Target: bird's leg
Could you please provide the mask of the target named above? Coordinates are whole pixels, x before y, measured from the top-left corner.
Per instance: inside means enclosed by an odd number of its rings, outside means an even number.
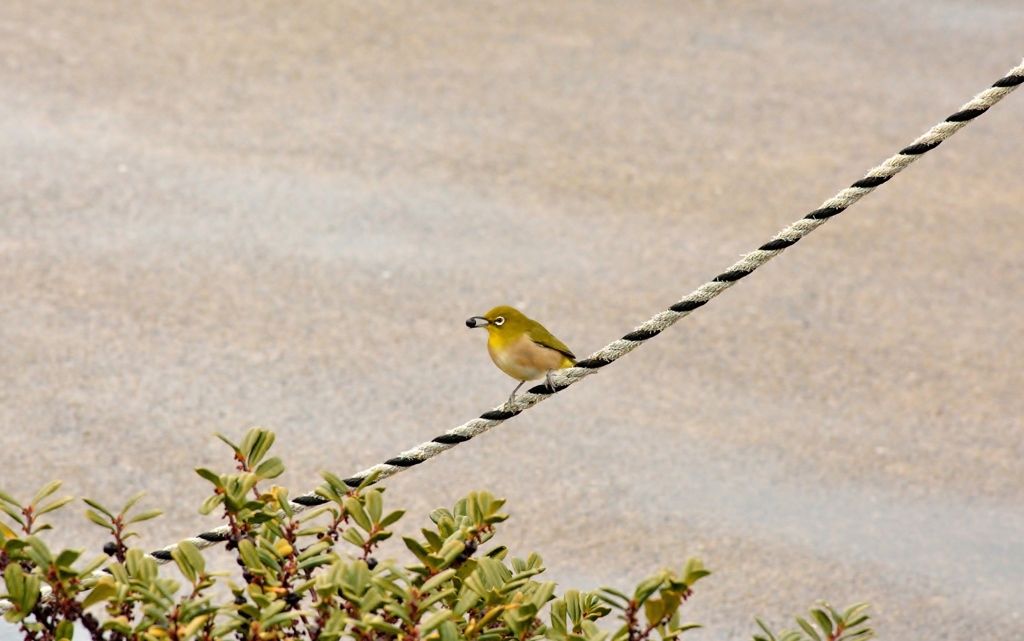
[[[524,385],[526,381],[521,381],[512,392],[508,400],[507,405],[510,411],[511,410],[517,391]]]
[[[553,393],[556,391],[554,384],[551,378],[554,370],[548,370],[546,376],[545,380],[547,388]]]

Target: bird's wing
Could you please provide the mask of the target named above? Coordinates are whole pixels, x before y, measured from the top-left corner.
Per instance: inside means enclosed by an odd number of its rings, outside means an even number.
[[[535,343],[542,346],[556,351],[575,362],[577,359],[570,349],[563,343],[542,326],[538,325],[535,327],[529,328],[526,333],[529,338]]]

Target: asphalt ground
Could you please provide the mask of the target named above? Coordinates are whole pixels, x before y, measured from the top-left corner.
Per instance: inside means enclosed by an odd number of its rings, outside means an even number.
[[[115,504],[140,490],[167,515],[142,527],[142,547],[157,548],[217,524],[196,512],[207,488],[192,467],[231,465],[214,431],[238,437],[252,424],[274,429],[288,470],[281,481],[299,493],[316,487],[321,468],[348,476],[501,404],[514,384],[488,361],[483,333],[465,329],[464,319],[506,302],[540,320],[580,355],[588,354],[674,302],[917,137],[1021,61],[1024,6],[1005,1],[588,3],[137,2],[7,0],[0,19],[0,488],[22,498],[55,477],[68,493]],[[562,588],[627,587],[648,573],[698,555],[714,571],[687,606],[695,641],[751,637],[756,614],[778,627],[822,597],[837,605],[868,600],[882,638],[1019,640],[1024,622],[1024,296],[1024,179],[1024,94],[1014,94],[896,178],[717,299],[613,366],[489,433],[388,481],[387,504],[409,510],[403,531],[415,532],[431,509],[479,488],[506,498],[511,517],[498,536],[520,556],[537,549]],[[103,539],[77,506],[56,514],[51,542],[99,552]]]

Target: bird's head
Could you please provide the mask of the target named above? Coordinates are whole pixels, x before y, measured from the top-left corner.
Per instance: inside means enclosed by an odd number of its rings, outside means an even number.
[[[487,327],[488,333],[507,336],[524,331],[529,321],[526,316],[511,306],[498,306],[481,316],[470,317],[466,322],[467,327],[472,328]]]

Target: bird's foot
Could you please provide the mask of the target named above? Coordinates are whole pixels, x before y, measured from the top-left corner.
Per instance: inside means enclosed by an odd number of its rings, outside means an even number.
[[[508,400],[505,405],[506,411],[514,411],[514,401],[516,397],[516,394],[520,388],[524,385],[526,381],[521,381],[512,392]]]
[[[546,375],[545,382],[547,387],[549,391],[553,393],[557,391],[555,386],[552,380],[552,377],[554,370],[549,370]]]

